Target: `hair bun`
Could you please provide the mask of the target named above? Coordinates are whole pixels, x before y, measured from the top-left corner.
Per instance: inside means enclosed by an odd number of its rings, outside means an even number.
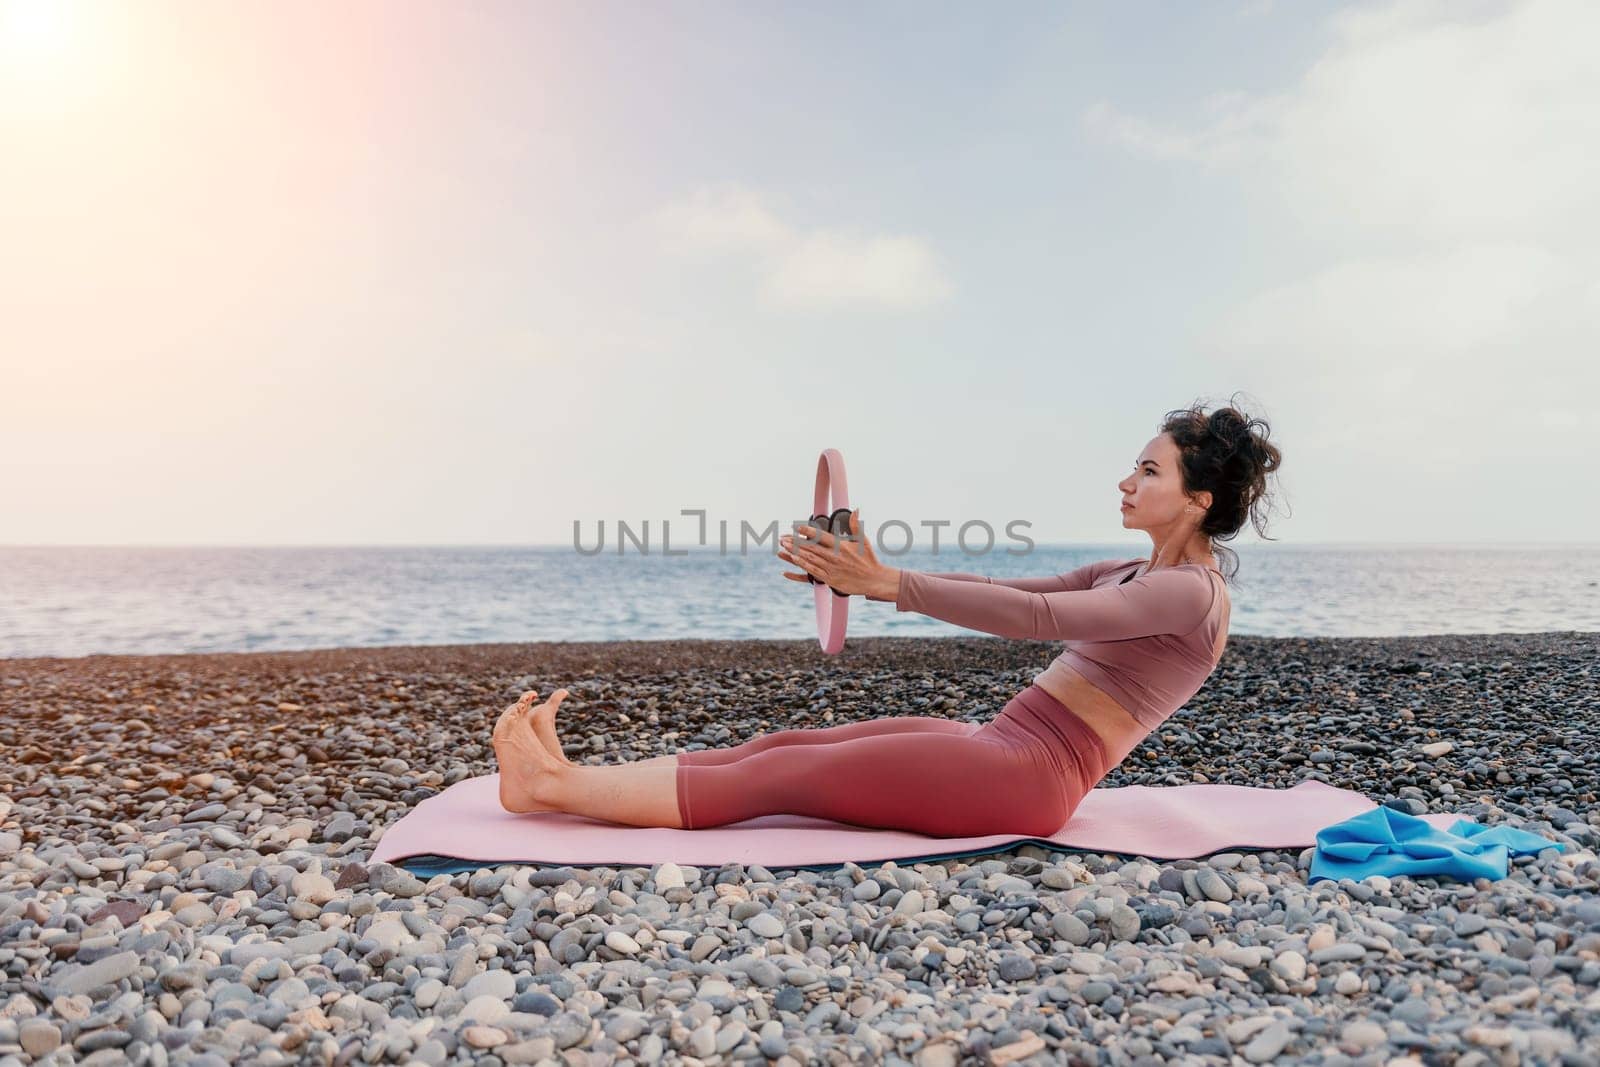
[[[1229,450],[1235,452],[1253,446],[1256,442],[1250,431],[1250,422],[1239,412],[1231,407],[1217,410],[1210,415],[1207,422],[1207,431]]]

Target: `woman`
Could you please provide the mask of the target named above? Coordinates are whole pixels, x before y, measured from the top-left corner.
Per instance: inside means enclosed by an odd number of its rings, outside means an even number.
[[[1153,729],[1189,700],[1214,670],[1227,642],[1230,597],[1214,553],[1251,518],[1261,533],[1255,507],[1282,455],[1266,438],[1268,426],[1229,405],[1208,415],[1196,407],[1170,413],[1121,483],[1123,526],[1148,532],[1155,546],[1150,558],[1098,561],[1051,578],[995,579],[967,574],[923,574],[885,566],[860,532],[859,511],[852,515],[849,539],[800,526],[801,542],[785,536],[778,557],[803,569],[784,576],[800,583],[815,577],[841,593],[856,594],[1005,638],[1066,640],[1066,649],[990,722],[980,725],[924,716],[891,717],[824,728],[777,731],[729,748],[700,750],[608,767],[579,766],[565,759],[553,725],[565,688],[535,707],[532,691],[502,713],[494,731],[502,806],[514,813],[557,810],[630,825],[694,829],[783,812],[946,837],[1009,833],[1045,838],[1061,829],[1083,796]]]

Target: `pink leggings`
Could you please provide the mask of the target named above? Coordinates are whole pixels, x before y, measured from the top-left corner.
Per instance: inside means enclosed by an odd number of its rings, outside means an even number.
[[[904,716],[819,728],[775,731],[736,746],[679,753],[676,780],[679,812],[685,829],[717,826],[771,814],[798,814],[869,827],[899,829],[945,838],[1007,834],[1048,837],[1064,825],[1083,797],[1110,769],[1103,741],[1084,722],[1042,688],[1031,685],[1011,699],[996,718],[981,726],[934,717]]]

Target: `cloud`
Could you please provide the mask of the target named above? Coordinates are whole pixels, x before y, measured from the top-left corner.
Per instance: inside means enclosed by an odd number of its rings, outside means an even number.
[[[1092,132],[1141,156],[1159,160],[1176,160],[1198,163],[1209,169],[1249,163],[1269,152],[1272,140],[1282,134],[1284,112],[1288,102],[1276,97],[1255,98],[1239,92],[1230,91],[1214,93],[1200,104],[1206,114],[1200,122],[1187,128],[1154,122],[1120,110],[1106,101],[1096,101],[1085,110],[1082,121]]]
[[[926,243],[916,238],[860,235],[837,230],[815,232],[799,239],[774,263],[766,288],[767,296],[782,305],[799,308],[830,306],[858,302],[910,309],[935,303],[950,295],[951,289]]]
[[[761,295],[773,307],[801,311],[859,307],[914,309],[936,305],[954,291],[940,260],[927,240],[914,236],[866,233],[843,227],[800,228],[789,224],[757,192],[736,186],[699,188],[682,200],[659,208],[649,219],[667,252],[683,256],[744,254],[752,259],[762,276]]]
[[[1226,312],[1217,325],[1229,349],[1242,353],[1281,345],[1293,334],[1300,349],[1320,353],[1340,371],[1379,369],[1406,362],[1442,369],[1456,366],[1477,350],[1494,349],[1510,351],[1527,342],[1539,340],[1541,349],[1551,350],[1593,328],[1584,307],[1587,283],[1567,261],[1540,247],[1472,244],[1436,253],[1341,261],[1311,275],[1257,293]],[[1296,323],[1318,323],[1315,333],[1300,331]]]
[[[776,216],[754,192],[739,187],[699,188],[680,202],[664,206],[655,213],[653,221],[669,246],[682,253],[734,251],[780,252],[795,241],[795,233]]]
[[[1464,449],[1485,422],[1534,451],[1541,435],[1576,435],[1582,422],[1570,397],[1600,388],[1600,371],[1589,358],[1600,342],[1600,154],[1600,64],[1593,63],[1591,42],[1600,36],[1600,4],[1554,0],[1493,7],[1404,0],[1342,12],[1328,21],[1328,46],[1291,86],[1271,93],[1215,92],[1188,124],[1158,123],[1098,101],[1082,114],[1083,126],[1101,139],[1145,158],[1234,176],[1297,269],[1292,275],[1219,311],[1197,342],[1208,363],[1268,403],[1304,418],[1307,437],[1333,445],[1362,417],[1375,452],[1428,439],[1435,450]]]
[[[1247,180],[1279,191],[1297,222],[1313,236],[1337,240],[1349,236],[1349,225],[1437,240],[1541,240],[1570,247],[1590,247],[1600,235],[1600,215],[1591,191],[1600,184],[1600,65],[1593,62],[1592,42],[1600,32],[1600,6],[1581,0],[1549,0],[1500,8],[1493,17],[1471,19],[1467,5],[1409,0],[1343,12],[1330,20],[1331,43],[1295,86],[1278,93],[1254,94],[1222,89],[1203,100],[1198,118],[1182,125],[1150,121],[1098,100],[1081,117],[1089,131],[1145,157],[1235,168]]]
[[[1221,312],[1200,344],[1208,367],[1266,399],[1292,405],[1307,440],[1329,445],[1352,433],[1354,417],[1367,420],[1362,432],[1376,452],[1417,446],[1425,435],[1445,456],[1451,449],[1464,458],[1486,420],[1501,432],[1566,434],[1578,428],[1565,399],[1600,385],[1587,355],[1600,339],[1600,318],[1591,297],[1592,283],[1568,260],[1538,246],[1470,244],[1437,251],[1335,262],[1316,272],[1261,291]]]

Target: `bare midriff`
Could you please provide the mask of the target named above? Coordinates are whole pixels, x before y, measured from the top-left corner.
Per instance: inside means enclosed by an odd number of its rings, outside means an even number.
[[[1033,681],[1076,715],[1102,739],[1111,767],[1118,764],[1152,731],[1136,719],[1116,700],[1062,660],[1053,660]],[[1231,598],[1225,600],[1216,634],[1211,663],[1219,662],[1227,644],[1231,605]]]
[[[1035,677],[1034,682],[1081,719],[1104,743],[1109,764],[1114,766],[1120,763],[1150,731],[1108,694],[1091,683],[1078,672],[1058,659],[1052,662],[1042,673]]]

